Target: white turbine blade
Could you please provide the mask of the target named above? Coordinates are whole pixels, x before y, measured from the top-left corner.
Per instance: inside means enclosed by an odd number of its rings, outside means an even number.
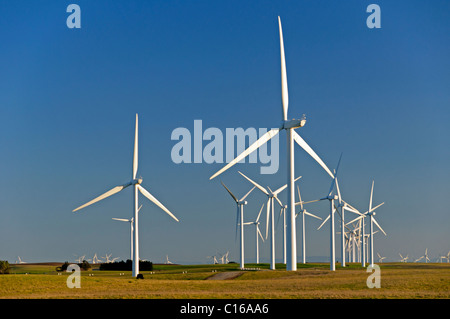
[[[259,220],[261,214],[264,207],[264,202],[260,210],[256,220],[255,222],[257,223]]]
[[[330,217],[330,215],[328,215],[324,221],[322,223],[317,229],[318,230],[327,222]]]
[[[323,219],[319,217],[306,211],[304,211],[305,214],[309,216],[313,217],[317,219],[321,220]]]
[[[339,202],[340,205],[342,201],[342,200],[340,191],[337,177],[335,178],[336,182],[336,186]]]
[[[372,208],[370,212],[372,212],[376,210],[378,208],[384,204],[384,202],[382,202],[382,203],[373,208]]]
[[[126,222],[130,222],[131,221],[127,219],[115,218],[111,218],[114,220]]]
[[[335,185],[337,182],[337,175],[339,168],[342,156],[342,152],[338,161],[338,163],[335,170],[334,171],[334,177],[330,187],[328,195],[330,196],[333,190]],[[339,199],[340,201],[341,203],[341,199]]]
[[[257,227],[257,231],[259,235],[263,242],[264,242],[264,239],[262,234],[258,226]]]
[[[136,114],[135,134],[134,152],[133,159],[133,179],[137,178],[136,177],[137,172],[138,168],[138,114]]]
[[[271,192],[275,195],[277,195],[282,191],[289,185],[287,184],[284,185],[275,191],[273,192]],[[298,177],[293,181],[295,182],[303,176],[298,176],[300,177]]]
[[[178,222],[180,221],[162,204],[152,195],[145,189],[140,185],[138,185],[138,188],[141,193],[151,201],[159,207],[175,220]]]
[[[244,201],[247,196],[253,191],[256,186],[255,186],[251,189],[250,190],[250,191],[241,198],[240,201]]]
[[[326,199],[328,198],[325,198],[321,199],[314,200],[303,202],[299,202],[295,203],[295,205],[312,203],[315,202],[325,199]]]
[[[353,220],[345,224],[346,225],[348,225],[361,219],[365,217],[365,215],[361,215],[359,216]]]
[[[384,235],[387,236],[385,232],[378,223],[374,217],[373,218],[372,217],[373,221],[380,230],[382,232],[383,232]]]
[[[239,175],[240,174],[249,181],[255,186],[259,189],[264,193],[267,195],[268,195],[268,193],[266,189],[249,178],[245,175],[239,171]]]
[[[371,190],[369,205],[369,211],[373,210],[372,209],[372,203],[373,191],[374,185],[374,181],[373,179]]]
[[[276,195],[274,197],[277,201],[281,207],[285,207],[284,206],[281,201],[280,201]]]
[[[303,148],[315,161],[321,165],[324,170],[332,177],[330,178],[334,178],[334,176],[325,164],[320,158],[304,140],[305,139],[301,138],[299,134],[293,130],[292,131],[294,140],[295,140],[297,144]]]
[[[237,204],[238,200],[231,191],[227,188],[223,182],[221,182],[224,187],[228,192],[233,199],[234,199]]]
[[[282,30],[281,21],[279,15],[278,17],[279,28],[280,44],[281,68],[281,84],[282,94],[283,116],[283,120],[285,121],[287,120],[288,104],[289,101],[288,94],[287,78],[286,67],[285,59],[284,44]]]
[[[303,203],[301,197],[299,186],[297,184],[297,188],[299,197],[299,202],[301,206],[301,210],[303,210]]]
[[[73,210],[73,212],[75,212],[83,208],[95,203],[99,201],[115,194],[119,192],[130,185],[132,184],[130,183],[125,184],[120,186],[117,186],[103,194],[97,197],[85,204]]]
[[[260,147],[272,138],[277,134],[278,134],[281,128],[277,128],[279,129],[273,129],[269,131],[266,133],[256,141],[243,152],[225,166],[209,178],[211,180],[225,171],[243,159],[251,153]]]

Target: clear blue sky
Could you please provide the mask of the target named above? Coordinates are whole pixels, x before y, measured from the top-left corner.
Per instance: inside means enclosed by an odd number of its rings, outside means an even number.
[[[398,260],[398,253],[420,258],[427,247],[431,257],[450,251],[450,212],[448,208],[450,113],[450,5],[448,1],[223,1],[49,1],[41,2],[0,0],[0,259],[15,262],[19,256],[26,261],[65,261],[81,255],[108,254],[125,259],[129,257],[129,226],[110,219],[114,217],[129,218],[132,212],[132,189],[127,190],[77,213],[71,213],[74,208],[115,186],[130,181],[135,113],[139,113],[139,173],[144,179],[143,185],[181,220],[177,223],[141,196],[140,238],[141,258],[161,263],[167,254],[173,262],[209,262],[205,256],[230,250],[231,259],[238,260],[238,243],[234,237],[235,205],[221,185],[220,180],[240,196],[249,190],[250,184],[238,175],[238,169],[262,184],[277,188],[286,182],[286,132],[280,133],[280,169],[276,175],[259,175],[259,164],[238,164],[213,181],[208,180],[223,164],[175,164],[171,161],[172,131],[179,126],[193,130],[194,119],[202,119],[204,128],[270,128],[279,125],[281,118],[280,61],[277,15],[282,16],[290,100],[289,117],[307,116],[307,126],[297,130],[331,168],[335,166],[341,151],[340,186],[344,197],[362,211],[367,209],[371,180],[375,179],[374,203],[386,202],[375,216],[389,236],[376,235],[375,250],[391,260]],[[296,175],[304,176],[299,183],[305,200],[324,196],[331,180],[307,154],[296,145]],[[307,220],[308,256],[329,256],[329,228],[316,231],[319,221]],[[81,29],[68,29],[66,8],[71,2],[81,6]],[[366,8],[372,2],[381,6],[381,29],[368,29]],[[256,191],[249,196],[245,214],[246,221],[255,217],[265,197]],[[252,261],[254,254],[254,229],[246,229],[246,261]],[[310,205],[310,211],[324,217],[328,214],[328,203]],[[281,259],[281,228],[277,230],[277,259]],[[269,246],[266,242],[261,249],[262,261],[269,260]]]

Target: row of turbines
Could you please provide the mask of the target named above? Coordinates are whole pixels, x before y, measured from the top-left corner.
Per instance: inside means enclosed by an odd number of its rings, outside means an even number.
[[[330,215],[324,220],[324,224],[330,219],[330,270],[335,271],[335,211],[341,216],[341,237],[342,265],[345,266],[345,260],[346,226],[344,216],[346,211],[359,215],[352,223],[363,218],[370,218],[369,244],[370,261],[373,265],[373,245],[374,223],[384,233],[374,217],[376,209],[384,203],[372,208],[373,182],[368,212],[362,213],[342,199],[338,184],[337,175],[340,159],[336,168],[333,173],[322,160],[295,130],[306,125],[306,119],[304,115],[299,119],[288,119],[288,106],[289,102],[286,67],[281,19],[278,17],[280,44],[281,70],[282,125],[267,132],[234,159],[210,177],[210,181],[218,176],[262,146],[284,129],[287,134],[287,158],[288,162],[287,183],[273,192],[268,186],[267,189],[258,184],[240,172],[238,172],[268,197],[266,209],[266,237],[268,232],[269,222],[271,222],[270,232],[271,236],[270,245],[271,254],[270,268],[275,270],[274,215],[274,204],[276,200],[284,211],[285,226],[283,230],[284,234],[284,249],[286,261],[286,270],[293,271],[297,269],[297,251],[296,218],[297,214],[295,210],[296,206],[300,205],[303,211],[303,205],[309,203],[321,200],[328,200],[330,205]],[[294,165],[294,141],[305,151],[323,168],[332,179],[330,190],[324,197],[310,202],[295,202],[295,181],[301,177],[295,178]],[[242,268],[244,260],[243,251],[243,228],[244,224],[243,213],[243,206],[246,201],[239,201],[238,207],[241,229],[240,264]],[[365,256],[366,252],[364,223],[363,221],[362,232],[362,264],[365,265]],[[287,205],[283,205],[277,195],[287,187]],[[303,238],[303,256],[305,256],[305,238]]]
[[[383,205],[384,203],[372,207],[373,190],[374,182],[372,182],[369,204],[369,208],[364,214],[342,199],[337,178],[337,174],[341,158],[334,172],[334,177],[327,195],[319,199],[308,201],[302,201],[300,189],[297,184],[298,202],[294,203],[299,208],[294,217],[302,216],[302,264],[306,263],[306,216],[322,220],[322,218],[307,211],[306,204],[326,200],[330,200],[330,213],[317,229],[320,229],[330,220],[330,270],[335,270],[336,255],[335,250],[335,239],[334,215],[337,211],[340,217],[341,227],[341,262],[344,268],[346,260],[350,262],[360,262],[364,268],[367,263],[374,264],[373,235],[379,231],[374,231],[373,223],[386,235],[386,234],[374,217],[376,209]],[[236,237],[239,229],[240,237],[239,254],[240,269],[245,267],[244,226],[255,226],[256,263],[259,263],[259,244],[260,238],[263,242],[270,237],[270,269],[275,269],[275,203],[279,204],[280,212],[278,217],[283,219],[283,264],[287,262],[286,237],[286,212],[287,206],[282,203],[278,196],[287,187],[287,183],[274,191],[269,187],[264,187],[239,171],[240,174],[254,186],[240,199],[222,182],[221,183],[236,204]],[[267,196],[267,202],[263,203],[255,220],[248,222],[244,222],[244,206],[248,204],[247,198],[256,187]],[[265,225],[265,238],[260,232],[260,218],[266,204]],[[358,217],[345,224],[345,210],[359,215]],[[364,218],[370,218],[370,233],[365,234]],[[295,181],[302,177],[298,176]],[[337,194],[333,195],[335,189]]]

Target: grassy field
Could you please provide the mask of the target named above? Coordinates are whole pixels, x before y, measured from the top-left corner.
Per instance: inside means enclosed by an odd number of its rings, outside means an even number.
[[[39,298],[96,298],[130,298],[195,299],[199,298],[216,299],[238,299],[245,298],[249,299],[334,298],[373,298],[416,299],[430,298],[435,299],[450,299],[450,264],[440,263],[431,264],[417,263],[384,263],[379,265],[381,269],[381,288],[367,288],[366,281],[370,274],[358,264],[350,265],[344,269],[338,266],[335,272],[329,271],[329,264],[299,264],[297,272],[286,272],[283,264],[277,264],[277,270],[268,270],[268,264],[245,264],[249,268],[260,267],[259,271],[240,271],[238,264],[198,265],[154,265],[154,273],[142,272],[145,280],[138,280],[131,277],[131,272],[107,271],[92,270],[81,272],[81,288],[68,288],[66,284],[68,273],[57,274],[54,264],[11,264],[11,274],[0,276],[0,298],[6,299]],[[227,280],[206,280],[220,273],[224,274],[233,273],[235,278]]]

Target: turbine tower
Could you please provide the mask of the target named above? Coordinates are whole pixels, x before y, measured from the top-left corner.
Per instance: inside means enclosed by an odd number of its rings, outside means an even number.
[[[134,192],[133,200],[134,220],[134,229],[133,244],[134,250],[132,268],[132,276],[135,277],[139,274],[139,266],[138,221],[138,192],[139,192],[155,204],[178,222],[179,220],[162,204],[141,185],[143,178],[137,178],[138,162],[138,114],[136,114],[134,149],[132,171],[132,180],[125,184],[115,187],[103,194],[84,204],[73,210],[75,212],[104,199],[121,191],[129,186],[133,186]]]
[[[210,177],[210,180],[222,173],[260,147],[271,139],[282,130],[286,130],[287,136],[287,162],[288,166],[287,173],[288,195],[288,211],[286,227],[287,241],[287,260],[286,269],[290,271],[297,271],[296,227],[295,229],[295,216],[294,161],[294,141],[302,147],[310,156],[314,158],[333,179],[334,176],[325,164],[312,149],[294,129],[302,127],[306,124],[306,118],[288,120],[288,92],[286,68],[283,37],[280,17],[278,15],[278,19],[280,42],[281,70],[282,121],[282,125],[278,128],[270,130],[262,136],[248,148],[225,166]]]
[[[223,182],[222,183],[223,187],[227,190],[231,197],[233,198],[237,205],[236,226],[236,234],[237,236],[237,232],[238,222],[240,225],[240,269],[244,268],[244,221],[243,212],[244,214],[243,206],[247,204],[247,201],[245,201],[245,198],[253,191],[255,187],[254,187],[246,194],[239,200],[238,200],[232,192],[227,188]],[[238,221],[240,218],[240,222]]]

